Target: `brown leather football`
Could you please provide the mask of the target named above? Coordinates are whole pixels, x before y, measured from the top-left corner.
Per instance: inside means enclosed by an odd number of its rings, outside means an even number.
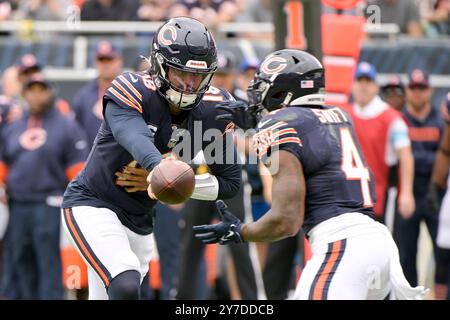
[[[195,175],[193,170],[187,163],[174,159],[163,159],[153,170],[151,178],[151,188],[153,193],[157,198],[160,201],[167,204],[177,204],[182,203],[189,199],[194,190],[195,184]]]

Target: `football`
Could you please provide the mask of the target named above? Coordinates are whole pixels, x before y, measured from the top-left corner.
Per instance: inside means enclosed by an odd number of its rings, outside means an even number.
[[[187,163],[174,159],[163,159],[161,163],[154,168],[151,178],[151,185],[152,191],[158,200],[166,204],[177,204],[182,203],[189,199],[194,190],[195,184],[195,175],[193,170]]]

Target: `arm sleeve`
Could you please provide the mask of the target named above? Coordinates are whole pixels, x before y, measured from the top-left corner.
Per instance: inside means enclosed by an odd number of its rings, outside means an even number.
[[[110,128],[116,141],[131,154],[136,161],[144,168],[148,171],[150,171],[160,162],[162,158],[160,153],[154,144],[154,137],[141,115],[137,110],[130,108],[125,109],[119,106],[114,102],[110,100],[106,102],[106,107],[104,112],[106,121]]]
[[[411,144],[408,133],[408,128],[406,124],[403,119],[399,118],[396,118],[392,123],[389,129],[389,140],[391,144],[394,148],[396,150],[398,150],[402,148],[410,146]]]

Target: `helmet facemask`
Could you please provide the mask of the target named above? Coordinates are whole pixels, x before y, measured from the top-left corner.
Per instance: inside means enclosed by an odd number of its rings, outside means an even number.
[[[208,89],[215,70],[206,70],[191,68],[187,68],[172,61],[169,61],[161,54],[157,52],[151,56],[152,64],[152,73],[153,79],[160,92],[166,99],[171,104],[178,109],[183,110],[189,110],[196,106],[200,101],[204,94]]]
[[[249,110],[253,113],[257,114],[261,112],[265,108],[263,102],[266,96],[268,91],[273,84],[273,82],[266,78],[262,78],[257,75],[254,80],[251,81],[248,87],[247,91],[249,106]]]

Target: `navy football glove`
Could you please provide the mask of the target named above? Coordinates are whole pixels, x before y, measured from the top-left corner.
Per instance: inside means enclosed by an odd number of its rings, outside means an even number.
[[[226,205],[222,200],[216,201],[216,206],[218,210],[221,217],[221,222],[213,225],[206,225],[194,226],[193,228],[196,238],[201,240],[204,244],[218,243],[222,245],[230,243],[239,243],[243,242],[240,233],[241,226],[242,224],[240,220],[231,213],[228,209]]]
[[[215,109],[218,109],[219,113],[216,117],[216,120],[222,121],[233,122],[237,126],[244,130],[256,127],[257,121],[257,117],[249,111],[249,107],[245,102],[241,101],[226,101],[217,104]]]

